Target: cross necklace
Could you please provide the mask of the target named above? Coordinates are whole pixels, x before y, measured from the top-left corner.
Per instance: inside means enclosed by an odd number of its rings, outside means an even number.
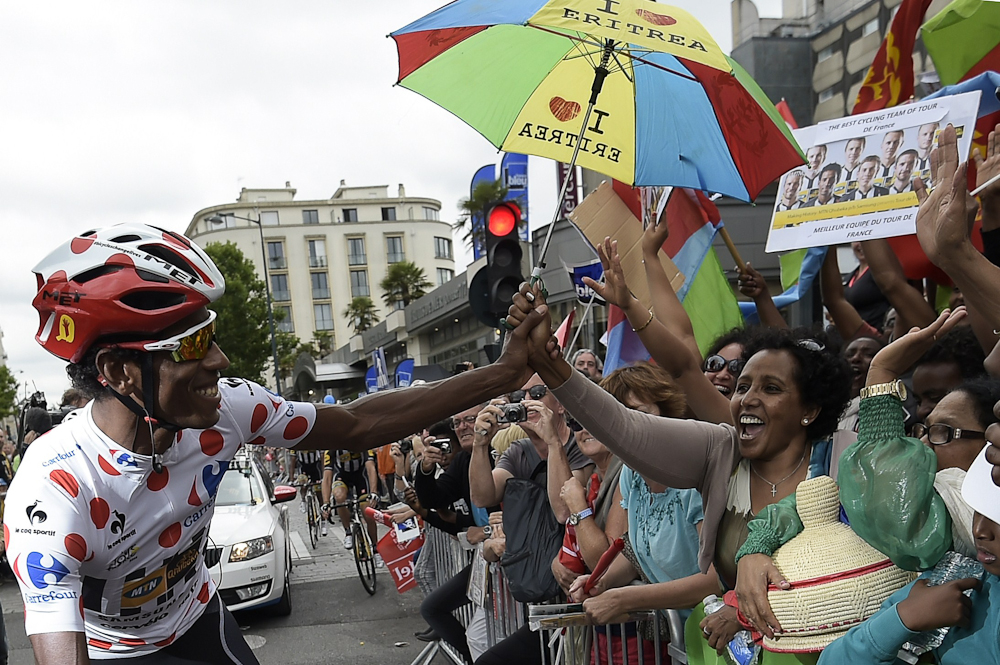
[[[755,470],[751,461],[749,464],[751,471],[759,478],[766,483],[771,486],[771,493],[772,497],[776,497],[777,491],[777,486],[783,483],[795,474],[800,468],[805,458],[808,449],[805,449],[799,462],[793,470],[793,471],[780,480],[774,483],[765,478]]]

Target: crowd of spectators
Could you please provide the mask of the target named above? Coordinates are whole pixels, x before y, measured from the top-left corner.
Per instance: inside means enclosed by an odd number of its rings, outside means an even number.
[[[893,663],[931,630],[949,630],[928,648],[940,663],[970,662],[975,657],[999,662],[1000,490],[991,478],[1000,449],[987,443],[1000,432],[1000,244],[1000,184],[985,189],[977,202],[965,193],[965,166],[958,163],[954,129],[943,129],[927,186],[919,188],[918,236],[925,252],[954,282],[941,300],[934,285],[909,280],[884,239],[854,244],[860,267],[843,280],[832,250],[822,269],[821,287],[829,324],[791,330],[773,303],[762,278],[748,263],[740,277],[740,290],[757,303],[762,325],[729,331],[700,353],[691,324],[655,258],[666,237],[665,223],[646,228],[642,248],[652,310],[635,300],[611,240],[598,247],[605,273],[602,283],[588,282],[606,301],[622,309],[653,359],[604,374],[600,354],[586,348],[565,359],[552,340],[533,339],[529,359],[533,374],[520,390],[458,414],[391,451],[396,494],[429,523],[459,538],[538,594],[579,603],[593,625],[617,624],[633,612],[676,610],[686,622],[685,645],[689,663],[722,663],[728,643],[745,629],[765,645],[759,663]],[[495,645],[484,645],[476,618],[465,626],[453,612],[466,604],[475,562],[425,596],[421,611],[429,626],[425,639],[444,639],[469,663],[540,662],[539,635],[523,628]],[[832,552],[804,565],[816,575],[803,581],[782,570],[782,555],[811,538],[810,552],[822,552],[812,507],[823,487],[832,487],[841,506],[839,526],[885,562],[862,565],[830,534]],[[630,624],[623,634],[596,629],[598,647],[587,658],[635,659],[640,639],[649,660],[654,645],[647,624]],[[828,583],[819,598],[840,608],[833,627],[810,625],[809,612],[789,614],[781,595]],[[834,588],[835,582],[884,570],[902,571],[864,607],[848,598],[864,581]],[[513,325],[544,304],[541,290],[524,286],[515,299],[507,322]],[[980,183],[1000,172],[1000,140],[991,133],[989,154],[978,162]],[[558,548],[549,548],[545,524],[521,504],[532,496],[557,525]],[[620,537],[625,549],[592,585],[591,570]],[[956,556],[983,571],[973,578],[950,579]],[[981,210],[983,253],[970,240],[971,219]],[[706,614],[705,599],[724,597],[725,608]],[[525,521],[540,532],[526,551]],[[544,559],[528,575],[521,561],[525,558]],[[798,504],[799,486],[811,488]]]

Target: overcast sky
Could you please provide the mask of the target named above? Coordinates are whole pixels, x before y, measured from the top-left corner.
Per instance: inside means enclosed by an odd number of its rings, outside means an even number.
[[[386,35],[442,5],[444,0],[320,1],[199,0],[70,2],[55,1],[5,3],[0,26],[0,85],[4,100],[0,110],[0,231],[4,258],[0,263],[0,324],[9,365],[21,380],[30,379],[55,404],[68,384],[62,362],[42,350],[33,339],[39,319],[30,304],[35,292],[32,266],[61,242],[88,228],[139,220],[182,232],[198,209],[235,200],[241,187],[279,187],[290,180],[300,200],[329,198],[343,178],[350,185],[405,184],[408,194],[440,199],[443,219],[453,221],[474,170],[500,158],[480,135],[431,102],[394,85],[397,73],[395,45]],[[550,160],[530,159],[530,213],[533,225],[550,220],[555,199],[555,168]],[[681,0],[675,3],[699,17],[727,53],[731,47],[730,9],[728,0]],[[762,15],[780,15],[780,0],[759,1]]]

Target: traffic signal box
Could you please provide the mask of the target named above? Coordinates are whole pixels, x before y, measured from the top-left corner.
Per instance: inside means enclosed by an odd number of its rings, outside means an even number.
[[[521,219],[521,211],[515,203],[508,201],[494,205],[487,213],[486,236],[485,248],[487,261],[486,268],[487,287],[491,311],[501,317],[505,315],[524,278],[521,273],[522,252],[518,230],[518,224]]]

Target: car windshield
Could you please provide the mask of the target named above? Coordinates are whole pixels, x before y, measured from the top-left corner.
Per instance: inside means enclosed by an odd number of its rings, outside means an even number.
[[[216,504],[221,506],[236,505],[255,505],[264,500],[263,490],[255,475],[248,467],[245,471],[251,475],[245,475],[243,467],[235,466],[228,469],[224,475],[218,489]]]

